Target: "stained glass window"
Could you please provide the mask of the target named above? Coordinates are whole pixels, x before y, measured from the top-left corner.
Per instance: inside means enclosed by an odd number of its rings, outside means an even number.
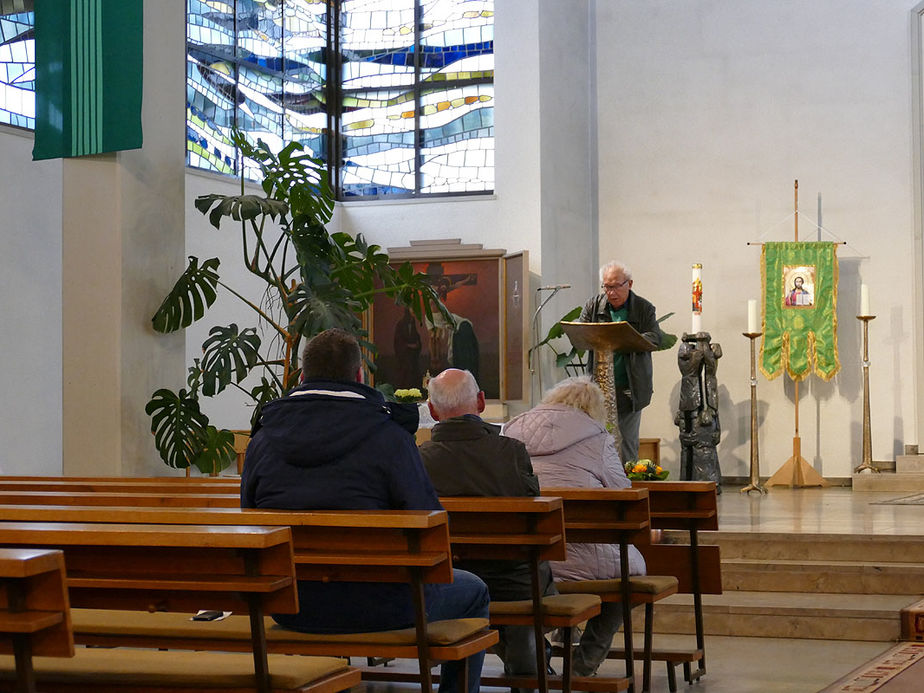
[[[0,3],[0,123],[33,129],[35,125],[35,107],[34,90],[35,68],[33,25],[34,25],[33,12],[25,12],[25,2],[10,2]]]
[[[341,6],[342,90],[342,196],[483,192],[493,190],[493,1],[426,0],[343,0]]]
[[[187,0],[187,165],[224,174],[237,174],[236,151],[228,136],[234,126],[276,149],[285,141],[297,140],[329,165],[339,198],[481,193],[494,189],[493,75],[493,0]],[[34,46],[31,4],[22,0],[0,0],[0,123],[34,129]]]

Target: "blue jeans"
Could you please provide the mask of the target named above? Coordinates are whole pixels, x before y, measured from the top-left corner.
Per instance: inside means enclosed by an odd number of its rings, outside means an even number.
[[[489,597],[488,590],[484,582],[474,574],[454,568],[453,573],[453,582],[448,584],[425,584],[425,596],[428,622],[460,618],[489,618]],[[480,679],[485,654],[482,650],[463,661],[447,661],[442,664],[439,689],[440,693],[464,693],[459,689],[462,666],[468,666],[468,693],[478,693],[480,686]]]

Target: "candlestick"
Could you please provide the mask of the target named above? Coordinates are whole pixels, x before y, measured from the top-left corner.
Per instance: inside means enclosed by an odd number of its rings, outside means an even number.
[[[869,290],[867,284],[861,284],[860,305],[860,309],[859,314],[862,316],[866,316],[871,315],[870,311],[869,294]]]
[[[755,490],[761,495],[767,493],[767,489],[760,484],[759,467],[759,455],[757,409],[757,385],[755,347],[755,341],[763,333],[751,329],[743,335],[749,338],[750,346],[750,431],[751,435],[750,448],[750,471],[749,484],[740,490],[744,494]],[[755,320],[756,318],[756,300],[749,300],[749,323],[751,303],[755,304]]]
[[[692,264],[691,301],[692,312],[691,333],[696,334],[702,330],[702,297],[703,293],[702,280],[702,266],[700,263]]]
[[[747,333],[756,333],[760,331],[759,325],[757,299],[748,299],[748,312]]]
[[[862,362],[863,380],[862,447],[862,453],[861,464],[854,469],[854,473],[867,473],[881,471],[872,464],[871,441],[870,394],[869,385],[869,366],[868,333],[869,323],[876,317],[871,315],[862,315],[857,318],[863,322],[863,358]],[[861,304],[863,291],[866,287],[861,285]],[[867,304],[866,309],[870,309]]]

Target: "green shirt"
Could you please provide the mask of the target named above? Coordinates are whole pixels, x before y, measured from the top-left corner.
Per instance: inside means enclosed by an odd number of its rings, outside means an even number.
[[[614,370],[614,384],[617,389],[624,389],[628,387],[629,383],[625,354],[620,352],[614,352],[613,356]],[[612,322],[625,322],[629,312],[625,302],[620,308],[616,309],[609,304],[607,304],[608,311]]]

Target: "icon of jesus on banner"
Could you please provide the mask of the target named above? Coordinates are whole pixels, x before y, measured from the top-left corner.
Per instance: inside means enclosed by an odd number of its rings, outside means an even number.
[[[814,304],[815,266],[796,266],[784,265],[783,269],[784,279],[783,284],[785,292],[783,303],[785,307],[812,307]]]

